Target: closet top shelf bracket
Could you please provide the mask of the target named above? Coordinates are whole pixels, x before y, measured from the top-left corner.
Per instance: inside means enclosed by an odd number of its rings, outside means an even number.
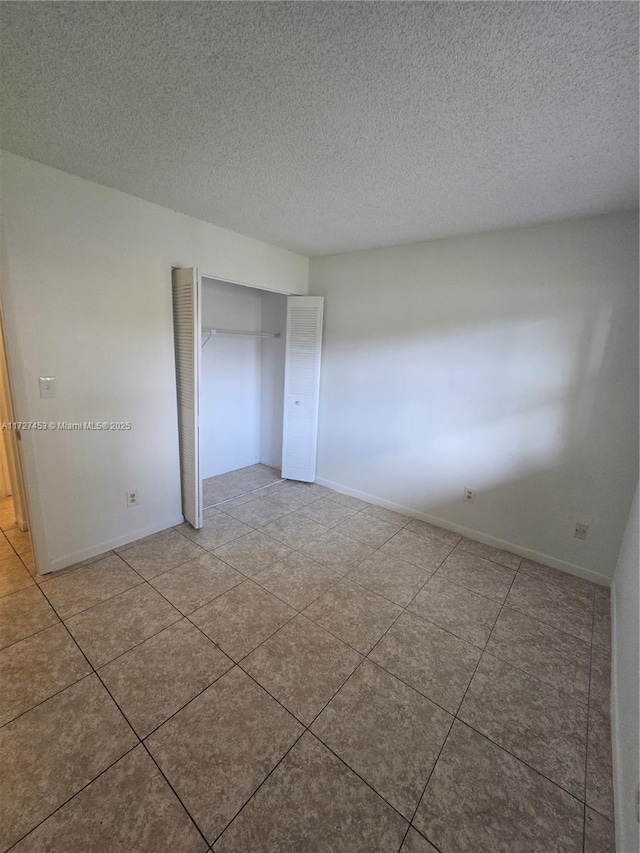
[[[208,333],[202,344],[203,348],[213,335],[238,336],[244,336],[262,338],[280,338],[281,336],[280,332],[274,333],[253,332],[251,331],[226,329],[203,328],[202,333]]]

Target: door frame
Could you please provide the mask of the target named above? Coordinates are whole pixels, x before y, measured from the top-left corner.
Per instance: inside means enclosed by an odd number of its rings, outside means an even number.
[[[35,484],[29,481],[23,456],[24,446],[22,433],[12,429],[3,430],[2,440],[4,445],[9,478],[11,486],[17,525],[20,530],[28,531],[36,572],[42,563],[39,556],[42,552],[42,543],[41,531],[33,522],[34,517],[32,495],[36,491]],[[16,414],[12,362],[2,294],[0,292],[0,385],[0,417],[4,423],[16,423]]]
[[[293,292],[289,290],[279,290],[262,285],[248,283],[230,279],[207,273],[198,270],[201,289],[206,279],[226,284],[228,284],[273,294],[287,298],[291,296],[305,296],[308,294],[301,294]],[[171,266],[172,275],[174,270],[186,267],[181,267]],[[204,513],[204,503],[202,509]],[[203,479],[201,476],[201,483]]]

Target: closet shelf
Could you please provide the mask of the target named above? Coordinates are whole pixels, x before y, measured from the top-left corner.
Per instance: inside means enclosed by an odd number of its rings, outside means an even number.
[[[241,330],[223,329],[203,328],[202,333],[209,333],[201,345],[204,346],[213,335],[247,336],[249,337],[264,338],[280,338],[281,336],[279,332],[275,333],[270,333],[256,332]]]

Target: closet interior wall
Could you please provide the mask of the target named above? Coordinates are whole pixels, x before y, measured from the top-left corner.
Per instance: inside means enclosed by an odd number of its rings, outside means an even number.
[[[280,338],[236,335],[212,335],[202,349],[200,409],[200,467],[203,480],[261,462],[277,469],[281,466],[284,387],[285,341],[287,296],[203,277],[202,282],[202,328],[241,330],[253,333],[280,333]]]

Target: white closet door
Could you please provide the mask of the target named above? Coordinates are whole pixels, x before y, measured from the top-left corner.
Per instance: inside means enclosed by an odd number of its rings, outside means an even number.
[[[175,269],[172,276],[174,329],[179,435],[182,500],[182,510],[185,518],[195,529],[203,526],[202,512],[202,485],[199,460],[199,407],[201,351],[201,286],[198,270],[193,268]]]
[[[323,308],[323,297],[288,297],[287,316],[283,432],[282,478],[310,482],[315,481],[318,412]]]

